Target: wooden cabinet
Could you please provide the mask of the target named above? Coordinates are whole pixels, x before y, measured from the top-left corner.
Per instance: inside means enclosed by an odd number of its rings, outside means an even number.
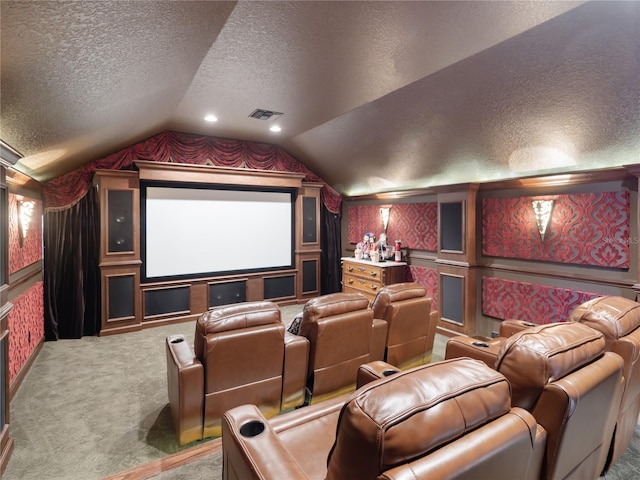
[[[374,300],[379,290],[386,285],[403,282],[405,279],[406,262],[374,262],[352,258],[342,258],[342,292],[362,292],[370,301]]]

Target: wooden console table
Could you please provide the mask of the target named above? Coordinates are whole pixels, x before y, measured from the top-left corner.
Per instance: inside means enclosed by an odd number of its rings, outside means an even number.
[[[366,260],[358,260],[352,257],[342,257],[342,292],[362,292],[370,301],[374,300],[379,290],[384,286],[405,281],[405,276],[406,262],[396,262],[392,261],[378,262],[374,262]]]

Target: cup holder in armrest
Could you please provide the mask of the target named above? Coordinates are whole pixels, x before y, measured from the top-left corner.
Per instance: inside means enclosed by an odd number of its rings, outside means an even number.
[[[244,437],[254,437],[260,434],[265,430],[265,426],[263,422],[256,420],[252,420],[242,425],[239,430],[241,435]]]
[[[479,341],[475,341],[471,344],[477,347],[488,348],[489,346],[490,345],[485,342]]]
[[[176,344],[180,343],[184,341],[184,337],[176,337],[178,338],[173,338],[169,343]]]
[[[382,371],[382,375],[386,377],[389,376],[393,375],[399,372],[397,371],[399,370],[388,369],[386,369]]]

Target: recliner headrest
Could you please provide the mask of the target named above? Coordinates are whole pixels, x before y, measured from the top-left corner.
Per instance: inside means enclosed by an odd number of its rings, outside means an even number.
[[[569,316],[569,320],[579,322],[589,326],[603,333],[607,341],[614,341],[629,334],[640,326],[640,303],[618,296],[604,296],[590,300],[575,308]]]
[[[393,284],[383,287],[378,293],[373,303],[372,308],[373,309],[375,318],[385,318],[387,307],[393,302],[399,302],[405,300],[416,298],[426,297],[427,293],[425,288],[416,282],[405,282],[403,283]]]
[[[393,375],[367,385],[356,391],[342,408],[338,423],[336,439],[328,459],[327,479],[352,478],[376,478],[384,470],[422,456],[434,449],[509,412],[511,406],[510,387],[505,377],[481,362],[467,358],[449,360],[425,365]]]
[[[529,410],[535,405],[545,385],[562,378],[602,356],[605,350],[605,342],[603,334],[585,325],[575,322],[563,322],[543,325],[521,331],[507,338],[498,353],[496,364],[496,370],[505,375],[512,385],[512,405]]]
[[[329,294],[311,299],[306,303],[303,309],[303,324],[316,321],[322,318],[351,312],[361,310],[367,310],[369,307],[369,300],[361,293],[353,292],[355,293],[337,293]]]
[[[238,329],[274,324],[281,324],[281,313],[279,307],[275,303],[268,301],[259,301],[255,302],[247,302],[224,306],[215,308],[202,314],[200,318],[197,320],[200,331],[205,335],[212,333],[218,333]]]

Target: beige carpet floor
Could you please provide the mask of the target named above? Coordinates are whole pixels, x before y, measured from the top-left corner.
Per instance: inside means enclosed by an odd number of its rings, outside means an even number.
[[[167,396],[165,338],[170,334],[184,333],[193,344],[194,321],[118,335],[46,342],[11,402],[10,419],[10,435],[14,441],[14,449],[3,476],[3,480],[90,480],[99,479],[165,457],[201,442],[179,447],[174,436]],[[282,306],[282,321],[286,323],[302,310],[303,305]]]

